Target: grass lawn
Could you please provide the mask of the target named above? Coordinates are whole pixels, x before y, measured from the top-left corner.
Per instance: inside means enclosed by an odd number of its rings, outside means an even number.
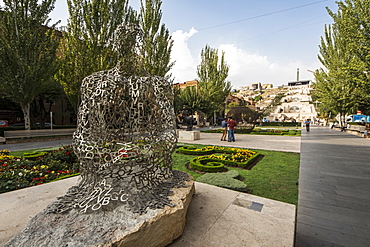
[[[62,146],[58,147],[46,148],[34,149],[28,150],[14,151],[9,154],[12,156],[19,157],[23,157],[24,153],[30,153],[40,151],[48,151],[55,150],[62,147]]]
[[[244,183],[252,190],[251,194],[263,197],[280,201],[297,205],[298,201],[298,182],[300,158],[300,154],[295,153],[260,150],[252,150],[260,153],[263,157],[251,170],[247,170],[239,168],[234,168],[228,167],[229,170],[234,170],[238,171],[239,175],[244,178]],[[173,169],[186,172],[193,176],[195,180],[203,175],[187,169],[186,166],[190,159],[196,156],[180,154],[175,152],[173,155]],[[41,151],[57,149],[58,147],[53,148],[27,150],[21,151],[11,152],[10,155],[20,157],[25,153],[29,153],[35,151]],[[207,145],[192,145],[198,147],[202,147]]]
[[[234,168],[228,167],[229,170],[237,170],[241,176],[246,180],[242,181],[252,190],[251,194],[263,197],[280,201],[297,205],[298,203],[298,180],[299,174],[300,154],[296,153],[283,152],[260,150],[250,150],[260,152],[264,156],[251,170],[247,170],[239,168]],[[184,171],[190,174],[196,179],[203,175],[192,171],[185,168],[190,159],[197,156],[186,155],[177,153],[173,153],[173,169]],[[206,145],[193,145],[191,146],[202,147]]]

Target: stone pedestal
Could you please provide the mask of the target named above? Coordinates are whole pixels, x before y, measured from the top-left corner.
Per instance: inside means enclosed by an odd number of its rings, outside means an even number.
[[[177,130],[178,132],[178,139],[179,137],[178,141],[180,141],[187,140],[185,141],[194,140],[199,140],[200,138],[200,131],[191,131]]]
[[[95,213],[85,214],[78,213],[76,209],[63,214],[46,213],[46,209],[34,217],[28,224],[23,231],[8,242],[5,246],[27,246],[32,247],[47,246],[51,247],[68,246],[129,246],[166,246],[182,234],[185,224],[187,210],[195,191],[194,186],[194,180],[186,181],[188,187],[172,188],[173,195],[169,197],[174,207],[166,206],[162,209],[148,209],[146,213],[141,215],[133,213],[123,206],[114,209],[110,211],[99,211]]]

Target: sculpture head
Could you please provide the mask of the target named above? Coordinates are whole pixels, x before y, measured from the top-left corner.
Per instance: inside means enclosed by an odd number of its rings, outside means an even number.
[[[121,56],[125,56],[125,54],[134,52],[136,51],[142,35],[142,31],[139,25],[135,23],[130,23],[122,22],[117,28],[114,35],[113,43],[113,47],[116,52]]]

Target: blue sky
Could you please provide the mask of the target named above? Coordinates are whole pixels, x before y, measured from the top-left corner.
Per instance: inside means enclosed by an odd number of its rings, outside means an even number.
[[[335,0],[210,0],[163,0],[162,7],[163,16],[162,21],[170,31],[174,40],[172,57],[176,62],[172,72],[176,82],[181,82],[196,79],[196,68],[200,61],[200,51],[206,44],[225,52],[225,58],[230,66],[229,79],[235,88],[257,82],[266,83],[271,83],[277,86],[296,80],[298,67],[300,71],[300,80],[313,79],[313,74],[306,70],[317,70],[321,65],[317,58],[320,38],[323,34],[324,25],[333,22],[326,10],[325,6],[335,11],[337,7]],[[66,21],[68,17],[68,12],[65,0],[57,0],[52,16],[53,21],[62,20],[62,25],[66,25]],[[138,10],[140,0],[131,0],[130,4]]]

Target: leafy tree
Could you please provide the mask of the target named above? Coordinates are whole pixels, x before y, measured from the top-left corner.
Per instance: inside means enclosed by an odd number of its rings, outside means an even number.
[[[31,110],[33,118],[39,118],[40,126],[36,126],[39,127],[44,128],[45,126],[45,120],[50,114],[52,106],[57,100],[64,96],[63,94],[64,94],[63,90],[61,86],[57,81],[53,80],[52,80],[47,89],[42,93],[38,95],[37,95],[31,104]]]
[[[358,72],[356,76],[357,84],[359,91],[356,104],[357,104],[356,108],[360,110],[365,114],[370,114],[370,79],[369,75],[370,69],[370,29],[369,25],[370,19],[370,0],[345,0],[337,3],[339,8],[337,13],[329,12],[336,24],[348,38],[349,49],[355,54],[358,61],[355,65]]]
[[[65,93],[76,111],[80,101],[80,87],[83,79],[94,72],[109,69],[116,65],[118,59],[113,50],[113,41],[116,28],[123,22],[136,22],[136,14],[128,5],[128,0],[67,0],[70,18],[66,30],[63,37],[64,39],[60,49],[63,55],[61,68],[58,74],[58,80],[63,85]]]
[[[187,108],[189,112],[189,114],[193,114],[196,111],[200,110],[202,105],[202,99],[200,96],[198,88],[193,86],[190,86],[183,89],[178,93],[177,100],[175,98],[175,102],[177,102],[176,109],[178,113],[181,110],[184,105],[188,107]]]
[[[262,95],[257,95],[257,96],[254,97],[254,101],[257,102],[262,100],[263,99]],[[262,92],[260,93],[262,94]]]
[[[61,51],[63,55],[63,61],[62,66],[58,75],[59,80],[63,86],[66,94],[76,111],[80,101],[80,88],[82,79],[94,72],[112,68],[120,60],[122,69],[131,74],[133,68],[138,75],[145,75],[144,68],[151,75],[165,76],[173,65],[170,61],[170,55],[172,44],[169,33],[164,24],[160,25],[162,14],[160,9],[162,1],[158,0],[145,0],[145,6],[142,1],[141,5],[140,17],[128,4],[129,0],[67,0],[70,16],[70,18],[65,35],[65,41],[61,47]],[[140,27],[142,31],[141,43],[131,44],[138,46],[138,52],[134,54],[124,54],[124,57],[118,57],[114,50],[113,43],[115,39],[115,31],[121,23],[130,23]],[[123,44],[119,49],[123,49],[128,50]]]
[[[201,54],[201,62],[197,69],[197,74],[199,78],[199,95],[202,100],[202,106],[200,106],[201,110],[209,116],[215,111],[218,111],[222,107],[226,97],[230,93],[231,87],[231,82],[226,80],[228,75],[229,67],[226,62],[224,58],[224,53],[223,51],[220,58],[218,54],[218,50],[206,45],[204,49],[202,49]]]
[[[26,129],[30,129],[30,105],[34,98],[45,90],[48,86],[58,67],[56,56],[57,47],[59,42],[53,30],[56,24],[47,27],[50,21],[48,16],[54,7],[55,0],[28,0],[20,1],[4,0],[4,7],[0,17],[0,28],[1,32],[0,41],[0,77],[2,81],[0,86],[1,90],[4,95],[20,105],[23,111]]]
[[[239,103],[235,102],[232,102],[228,104],[225,110],[225,114],[227,114],[231,109],[235,107],[240,106]]]
[[[269,116],[272,111],[277,107],[275,106],[281,105],[281,101],[282,99],[285,95],[285,93],[278,93],[267,107],[265,107],[259,116],[261,120],[264,116],[265,117]]]
[[[145,0],[145,4],[141,1],[140,25],[143,31],[144,62],[144,66],[146,71],[151,75],[155,75],[163,77],[167,75],[168,79],[171,76],[167,74],[174,64],[173,62],[170,62],[170,57],[173,44],[173,40],[171,38],[168,30],[165,26],[165,24],[161,24],[162,13],[161,8],[162,0]]]
[[[338,2],[338,11],[335,13],[328,9],[328,13],[334,19],[334,24],[325,27],[325,35],[321,39],[319,59],[324,67],[318,70],[315,75],[316,81],[314,85],[315,89],[315,94],[320,102],[320,112],[324,111],[339,114],[342,120],[348,113],[352,113],[358,109],[368,109],[370,105],[370,93],[369,80],[364,73],[368,71],[370,67],[370,34],[368,24],[370,20],[370,0],[346,0]]]
[[[260,115],[261,114],[256,111],[252,110],[249,108],[245,106],[236,106],[232,108],[231,108],[229,112],[227,114],[228,117],[232,116],[234,120],[238,122],[243,122],[254,123],[259,117]]]

